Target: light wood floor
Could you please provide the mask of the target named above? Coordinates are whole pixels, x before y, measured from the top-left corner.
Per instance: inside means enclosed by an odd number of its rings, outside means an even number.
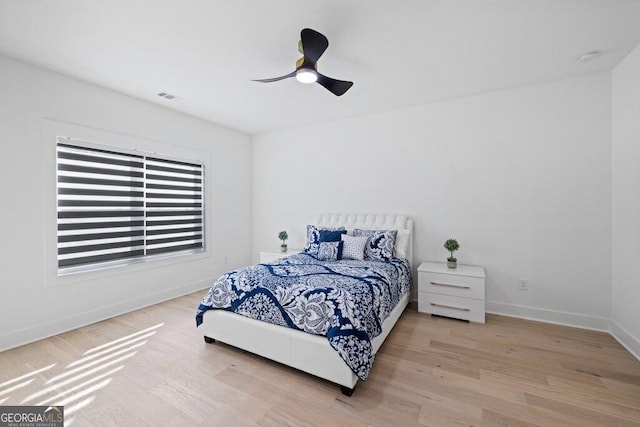
[[[338,386],[220,343],[206,345],[194,325],[194,311],[204,292],[199,292],[158,305],[124,315],[0,354],[0,405],[33,404],[65,404],[66,419],[74,426],[127,425],[131,426],[248,425],[302,425],[559,426],[640,426],[640,364],[608,334],[490,315],[485,326],[418,314],[414,305],[408,308],[377,355],[369,380],[360,383],[351,399],[340,394]]]

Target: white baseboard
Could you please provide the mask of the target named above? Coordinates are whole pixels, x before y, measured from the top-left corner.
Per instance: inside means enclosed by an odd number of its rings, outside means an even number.
[[[496,314],[555,324],[605,332],[610,332],[611,322],[609,319],[605,318],[552,310],[487,301],[486,304],[486,312]]]
[[[634,336],[630,333],[623,327],[614,321],[611,321],[611,335],[624,347],[637,359],[640,360],[640,339]]]
[[[144,295],[112,305],[91,310],[68,317],[13,331],[0,337],[0,352],[27,344],[46,338],[130,312],[207,288],[211,285],[211,279],[205,279],[151,294]],[[193,306],[194,327],[195,329],[195,315],[197,307]]]

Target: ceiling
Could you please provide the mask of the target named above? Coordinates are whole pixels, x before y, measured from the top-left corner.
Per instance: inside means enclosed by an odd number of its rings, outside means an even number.
[[[0,0],[0,53],[249,134],[255,134],[335,120],[612,69],[640,40],[640,0],[206,0]],[[266,84],[250,80],[284,75],[294,70],[300,29],[307,27],[317,30],[328,37],[330,45],[318,63],[319,72],[335,78],[354,81],[354,87],[340,98],[316,84],[304,85],[292,79]],[[602,54],[583,64],[575,58],[591,50]],[[171,102],[156,95],[165,90],[179,97]]]

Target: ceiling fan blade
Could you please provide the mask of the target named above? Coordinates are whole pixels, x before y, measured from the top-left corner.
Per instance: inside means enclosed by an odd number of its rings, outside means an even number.
[[[344,81],[331,78],[323,75],[317,72],[318,77],[317,82],[335,95],[340,96],[342,95],[353,86],[353,82],[349,81]]]
[[[306,64],[315,64],[327,48],[329,43],[327,38],[317,31],[307,28],[306,28],[301,31],[301,39],[304,58]]]
[[[288,78],[293,77],[296,75],[296,71],[293,71],[293,72],[283,76],[273,78],[265,79],[256,79],[251,81],[261,82],[265,83],[278,81],[281,80]]]

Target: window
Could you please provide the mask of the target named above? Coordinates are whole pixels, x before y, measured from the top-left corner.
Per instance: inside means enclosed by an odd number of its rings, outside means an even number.
[[[59,136],[57,146],[57,233],[58,273],[62,274],[136,262],[168,255],[200,252],[204,250],[203,178],[204,166],[196,162],[180,161],[156,154],[136,152],[126,153]]]

